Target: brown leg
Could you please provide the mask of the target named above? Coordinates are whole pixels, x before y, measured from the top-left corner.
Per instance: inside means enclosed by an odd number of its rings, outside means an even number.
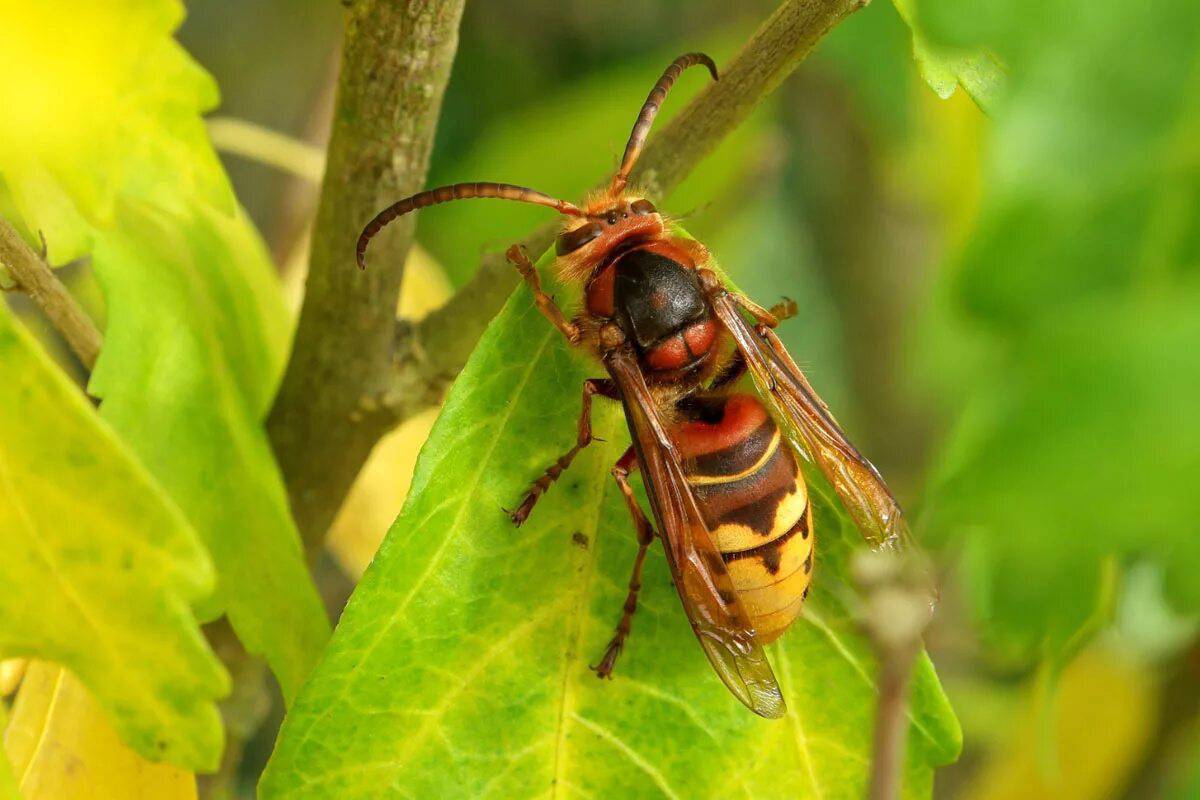
[[[628,587],[628,593],[624,604],[621,618],[600,662],[591,667],[600,678],[610,678],[616,661],[623,649],[624,643],[630,632],[632,619],[637,607],[637,599],[641,584],[642,571],[648,548],[654,537],[654,530],[639,505],[627,480],[629,472],[637,467],[635,450],[631,447],[613,467],[612,474],[625,499],[636,528],[639,546]]]
[[[589,379],[584,382],[581,413],[578,425],[578,435],[576,444],[562,456],[555,461],[533,484],[519,507],[509,515],[512,520],[518,527],[527,519],[537,501],[549,488],[556,479],[569,467],[576,455],[592,442],[591,421],[591,404],[592,396],[598,393],[611,399],[619,399],[619,392],[610,379]]]
[[[516,267],[531,290],[539,310],[555,327],[559,329],[572,345],[578,344],[581,338],[581,332],[575,324],[568,321],[551,296],[543,291],[539,275],[535,266],[520,245],[513,244],[506,252],[507,259]]]
[[[796,302],[790,298],[784,297],[780,302],[772,306],[769,312],[779,323],[796,316],[798,312],[798,306]]]
[[[779,320],[772,311],[765,309],[744,295],[737,293],[731,293],[732,298],[748,312],[758,322],[771,328],[777,327]]]

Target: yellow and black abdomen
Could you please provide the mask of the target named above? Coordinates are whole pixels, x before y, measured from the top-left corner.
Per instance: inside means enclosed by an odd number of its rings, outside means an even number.
[[[806,488],[792,450],[758,398],[747,394],[733,394],[686,403],[680,408],[685,417],[672,431],[684,458],[685,472],[725,561],[744,608],[752,619],[760,643],[775,640],[798,616],[812,576],[814,538]]]

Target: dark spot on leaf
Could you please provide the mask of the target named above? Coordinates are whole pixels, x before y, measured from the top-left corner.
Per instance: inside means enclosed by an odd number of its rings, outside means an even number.
[[[588,537],[580,531],[573,532],[572,539],[573,543],[585,550],[588,549],[589,543]]]

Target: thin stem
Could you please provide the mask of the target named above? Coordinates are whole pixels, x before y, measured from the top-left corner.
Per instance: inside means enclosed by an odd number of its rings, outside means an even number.
[[[895,800],[900,797],[908,727],[907,698],[915,660],[922,647],[922,636],[932,616],[934,591],[928,566],[915,552],[870,551],[857,553],[851,567],[854,577],[864,594],[860,620],[873,645],[879,666],[877,682],[878,695],[868,796],[869,800]]]
[[[42,256],[30,247],[8,221],[0,218],[0,261],[9,271],[20,289],[29,295],[61,334],[81,362],[89,371],[93,369],[102,345],[102,335],[90,318],[58,278]]]
[[[267,428],[289,491],[292,510],[306,546],[314,553],[371,448],[394,421],[378,402],[390,374],[394,345],[395,309],[413,229],[411,219],[392,226],[374,243],[372,270],[359,271],[354,262],[354,244],[363,223],[389,202],[423,188],[441,102],[456,49],[464,0],[356,0],[347,3],[345,33],[327,162],[315,226],[305,295],[292,353]]]
[[[873,754],[868,797],[872,800],[894,800],[900,796],[902,770],[907,736],[907,696],[917,647],[905,652],[891,651],[883,658],[878,679],[879,696],[873,742]]]

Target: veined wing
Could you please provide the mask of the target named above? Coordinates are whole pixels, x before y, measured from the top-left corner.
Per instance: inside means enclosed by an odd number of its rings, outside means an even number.
[[[818,467],[832,486],[864,537],[876,548],[899,548],[907,545],[910,533],[902,510],[876,468],[854,447],[774,333],[767,327],[754,328],[745,319],[735,298],[726,290],[709,299],[714,313],[733,338],[761,392],[769,399],[796,447]]]
[[[649,497],[679,596],[695,633],[712,666],[731,692],[746,706],[763,717],[779,718],[787,711],[772,669],[738,598],[723,559],[712,538],[681,467],[679,458],[657,415],[653,398],[633,354],[618,350],[605,358],[607,369],[622,391],[627,419]]]

